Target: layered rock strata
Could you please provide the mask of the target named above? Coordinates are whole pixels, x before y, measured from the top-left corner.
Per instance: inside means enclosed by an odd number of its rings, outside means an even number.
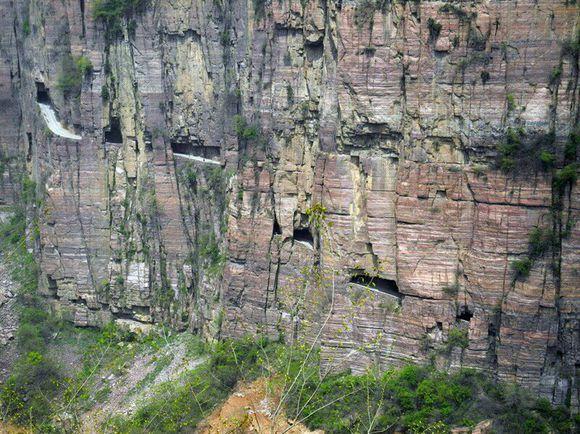
[[[556,402],[578,407],[578,367],[580,362],[578,190],[573,177],[564,178],[558,168],[575,164],[576,154],[564,150],[578,124],[578,10],[575,4],[558,1],[397,2],[361,1],[151,1],[108,24],[96,18],[93,1],[2,0],[0,92],[7,108],[0,113],[2,150],[5,155],[22,156],[37,187],[40,234],[38,246],[44,292],[57,311],[79,325],[96,326],[112,319],[165,323],[218,337],[265,332],[273,337],[319,339],[325,363],[361,371],[374,362],[383,367],[430,360],[441,365],[475,367],[526,386]],[[83,137],[79,142],[51,135],[35,103],[48,99],[66,127]],[[80,79],[80,92],[65,88],[63,78],[82,56],[93,65]],[[223,167],[174,158],[173,152],[220,161]],[[10,170],[3,173],[2,199],[13,194]],[[531,233],[549,239],[538,252],[531,244]],[[515,275],[514,261],[528,269]]]

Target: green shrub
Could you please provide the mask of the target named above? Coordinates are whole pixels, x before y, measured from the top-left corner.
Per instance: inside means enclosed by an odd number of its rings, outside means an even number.
[[[61,66],[61,70],[58,76],[57,87],[62,91],[65,98],[76,97],[80,94],[83,78],[91,73],[93,67],[91,62],[86,56],[81,56],[74,58],[70,55],[64,57]]]
[[[206,261],[208,273],[213,276],[219,275],[223,269],[223,264],[224,266],[226,258],[222,251],[214,233],[210,232],[209,234],[205,234],[200,236],[198,241],[199,255],[200,258]]]
[[[537,227],[535,227],[531,232],[529,236],[529,254],[531,258],[536,258],[543,255],[545,252],[549,251],[554,241],[554,237],[552,231],[548,229]]]
[[[475,12],[469,13],[463,9],[451,3],[446,3],[439,8],[439,12],[445,13],[449,13],[454,15],[462,21],[467,22],[477,17]]]
[[[129,15],[132,13],[140,11],[147,5],[148,0],[95,0],[93,4],[93,15],[95,19],[106,21],[116,20]]]
[[[507,110],[509,112],[513,111],[516,107],[516,105],[515,96],[511,93],[506,94]]]
[[[0,226],[0,243],[3,251],[10,251],[11,255],[4,257],[4,261],[9,260],[12,279],[18,283],[17,296],[19,307],[19,326],[16,332],[16,340],[20,356],[15,363],[6,382],[0,386],[0,414],[19,424],[33,425],[40,421],[45,421],[50,413],[53,399],[61,379],[60,371],[46,354],[47,343],[57,325],[57,321],[44,310],[46,303],[36,294],[38,283],[38,268],[33,254],[27,251],[26,238],[27,219],[24,208],[26,204],[35,203],[35,183],[25,177],[21,181],[21,201],[12,217]]]
[[[556,157],[552,152],[545,150],[541,150],[539,158],[544,168],[548,168],[553,167],[556,162]]]
[[[71,56],[67,56],[62,60],[61,71],[58,77],[57,86],[63,93],[66,98],[73,96],[78,96],[80,93],[82,82],[82,76],[76,64]]]
[[[31,32],[30,26],[30,22],[28,17],[26,18],[25,18],[22,25],[22,29],[24,36],[26,36],[30,35],[30,30]]]
[[[536,227],[529,233],[528,244],[528,252],[527,257],[512,262],[512,267],[515,279],[526,279],[528,276],[536,260],[550,250],[556,241],[555,236],[551,229],[538,227]]]
[[[108,101],[110,99],[110,95],[108,87],[105,85],[103,85],[101,89],[101,96],[104,101]]]
[[[484,175],[488,169],[489,169],[487,165],[483,164],[476,164],[478,163],[474,164],[471,167],[474,174],[479,177],[480,176]]]
[[[242,138],[246,140],[252,140],[257,138],[258,136],[258,130],[257,126],[253,125],[252,126],[248,126],[244,129],[242,134]]]
[[[131,16],[144,10],[150,0],[95,0],[93,4],[93,17],[106,25],[108,39],[113,39],[122,34],[122,26],[123,20]],[[134,29],[128,29],[130,34],[134,32]],[[130,22],[129,25],[134,27],[134,22]]]
[[[530,258],[527,257],[522,259],[516,260],[512,262],[512,267],[515,273],[516,278],[527,278],[532,268],[533,262]]]
[[[578,164],[572,163],[557,171],[555,175],[553,180],[554,186],[557,190],[562,190],[567,185],[574,185],[577,179]]]
[[[427,24],[429,32],[430,40],[434,41],[435,40],[439,37],[440,32],[442,28],[442,25],[430,17],[427,22]]]
[[[562,70],[562,65],[560,64],[553,68],[550,74],[549,81],[550,85],[554,85],[560,82],[561,76],[563,71]]]
[[[564,158],[566,162],[572,162],[576,161],[577,152],[578,146],[580,142],[580,131],[575,131],[571,133],[569,138],[566,144],[564,154]]]
[[[287,84],[286,89],[287,97],[287,101],[290,106],[294,101],[294,91],[291,85],[289,84]]]
[[[254,140],[258,138],[259,132],[258,127],[254,125],[249,125],[243,116],[239,115],[234,115],[234,129],[239,139],[242,139],[247,141]]]
[[[0,388],[0,411],[16,423],[28,426],[44,422],[48,420],[52,412],[53,400],[57,395],[60,384],[63,378],[57,366],[50,359],[43,357],[39,352],[31,352],[18,360],[13,368],[12,373]]]
[[[455,327],[450,329],[448,334],[447,345],[448,349],[452,348],[457,347],[464,349],[469,346],[468,331],[467,329],[463,329]]]
[[[182,173],[184,180],[191,188],[195,188],[197,184],[197,176],[196,172],[192,168],[188,166]]]
[[[382,375],[372,371],[357,377],[347,373],[326,376],[320,381],[318,376],[307,372],[305,381],[300,380],[286,407],[289,415],[295,419],[301,416],[309,429],[322,429],[325,433],[369,432],[447,433],[452,426],[473,426],[480,420],[491,418],[502,421],[493,426],[501,432],[522,432],[518,426],[524,426],[527,419],[530,427],[546,426],[561,432],[556,426],[566,427],[570,420],[569,412],[564,411],[561,415],[548,404],[543,411],[533,410],[536,401],[530,395],[515,387],[493,383],[482,374],[472,370],[461,370],[453,375],[415,366],[408,366],[401,369],[388,371]],[[378,416],[369,418],[368,414]]]
[[[75,61],[78,69],[80,73],[83,77],[90,74],[92,72],[93,68],[92,61],[91,63],[90,59],[84,56],[80,56],[75,59]]]
[[[500,162],[500,166],[501,170],[507,173],[508,172],[512,171],[515,167],[515,161],[512,157],[506,156],[505,156],[501,158]]]

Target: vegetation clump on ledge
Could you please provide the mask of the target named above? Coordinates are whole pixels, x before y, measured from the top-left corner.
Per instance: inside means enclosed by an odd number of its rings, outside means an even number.
[[[81,91],[81,88],[84,78],[88,76],[92,72],[93,68],[92,62],[87,57],[83,56],[74,57],[69,55],[64,57],[61,66],[61,71],[58,77],[57,87],[62,91],[65,98],[78,97]]]
[[[538,227],[535,227],[531,232],[529,236],[528,247],[528,253],[526,257],[516,260],[512,264],[516,279],[523,279],[527,278],[536,260],[543,256],[546,252],[550,251],[553,246],[556,242],[556,238],[551,229]]]
[[[123,19],[126,19],[140,12],[142,12],[150,0],[96,0],[93,4],[93,17],[97,20],[102,22],[106,25],[107,31],[107,36],[109,39],[117,37],[122,33]],[[129,23],[129,25],[134,29],[134,22]]]
[[[430,16],[427,23],[429,31],[430,41],[434,41],[438,38],[440,33],[442,29],[442,24],[439,23],[432,18]]]
[[[355,8],[354,17],[355,24],[360,31],[364,25],[367,24],[372,27],[373,22],[375,13],[379,11],[385,13],[390,2],[391,1],[385,0],[362,0],[362,2],[358,3]]]

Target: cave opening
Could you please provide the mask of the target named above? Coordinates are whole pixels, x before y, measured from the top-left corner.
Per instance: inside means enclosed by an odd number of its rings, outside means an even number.
[[[111,117],[109,129],[104,131],[105,142],[111,143],[115,143],[119,144],[123,143],[123,140],[120,125],[120,121],[118,117]]]
[[[192,143],[188,142],[171,142],[171,146],[173,153],[177,153],[181,154],[192,155],[193,153],[193,147]]]
[[[298,242],[305,243],[313,247],[314,245],[314,240],[312,235],[309,229],[307,228],[295,228],[293,234],[293,239]]]
[[[460,311],[456,318],[459,320],[469,321],[472,319],[473,315],[473,313],[469,310],[468,306],[463,306]]]
[[[52,296],[56,296],[58,292],[58,285],[56,279],[54,279],[51,275],[47,275],[47,288],[52,295]]]
[[[273,230],[273,235],[282,235],[282,231],[280,226],[276,217],[274,217]]]
[[[396,281],[382,278],[365,274],[356,274],[351,276],[350,283],[352,283],[367,287],[396,297],[402,300],[402,295],[400,292]]]
[[[153,149],[153,142],[152,134],[151,132],[146,130],[145,132],[144,130],[144,136],[145,150],[151,152]]]
[[[38,103],[50,104],[50,101],[49,92],[44,83],[40,82],[35,82],[36,84],[36,98]]]

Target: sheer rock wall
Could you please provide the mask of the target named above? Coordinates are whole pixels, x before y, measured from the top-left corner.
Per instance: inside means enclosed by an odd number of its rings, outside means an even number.
[[[574,162],[562,157],[571,132],[578,128],[578,50],[562,48],[577,40],[578,6],[560,1],[395,2],[343,1],[155,1],[119,20],[122,36],[94,18],[90,0],[0,0],[3,11],[0,42],[0,144],[4,156],[21,156],[37,186],[40,235],[37,248],[43,275],[43,290],[57,311],[79,325],[94,326],[115,318],[146,325],[157,321],[215,336],[235,336],[260,332],[292,338],[320,339],[324,361],[361,371],[374,362],[384,367],[431,360],[444,367],[472,366],[520,383],[557,402],[578,406],[578,367],[580,363],[578,185],[554,186],[555,169],[541,168],[536,153],[547,142],[557,168]],[[54,136],[47,129],[35,104],[43,84],[63,123],[83,135],[80,142]],[[536,227],[553,234],[550,244],[533,262],[528,277],[513,278],[512,262],[530,255],[529,237]],[[67,95],[61,81],[70,58],[86,57],[93,63],[77,94]],[[515,134],[520,147],[509,171],[499,169],[501,146]],[[222,169],[173,156],[174,151],[222,161]],[[14,171],[4,169],[0,194],[10,204]]]

